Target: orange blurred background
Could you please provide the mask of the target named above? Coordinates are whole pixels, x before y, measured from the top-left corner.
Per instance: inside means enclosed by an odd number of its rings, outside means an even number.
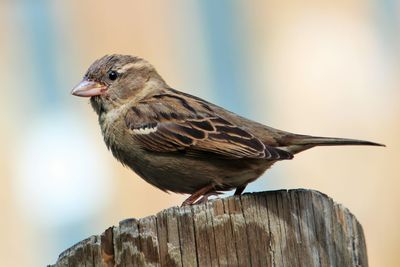
[[[397,161],[400,156],[400,72],[399,54],[400,42],[400,2],[392,0],[256,1],[186,1],[182,0],[158,1],[93,1],[57,1],[3,0],[0,4],[0,75],[2,83],[0,126],[2,152],[0,156],[0,208],[3,214],[0,224],[0,256],[3,266],[42,266],[55,262],[59,253],[75,243],[91,235],[96,234],[126,218],[147,216],[174,205],[179,205],[185,196],[165,193],[152,187],[116,161],[103,143],[96,116],[87,100],[70,96],[70,91],[94,60],[106,54],[116,53],[137,55],[150,61],[172,87],[204,98],[240,114],[274,127],[297,133],[356,138],[385,143],[387,148],[367,147],[316,148],[296,156],[295,160],[278,163],[265,175],[249,187],[247,191],[259,191],[286,188],[308,188],[322,191],[350,209],[363,225],[366,236],[370,266],[399,266],[400,220],[399,168]]]

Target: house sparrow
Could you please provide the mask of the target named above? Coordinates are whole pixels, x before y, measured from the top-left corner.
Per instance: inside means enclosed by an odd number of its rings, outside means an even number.
[[[363,145],[384,146],[377,143],[359,140],[301,135],[278,130],[247,119],[197,97],[172,89],[157,72],[153,66],[142,58],[126,55],[107,55],[97,60],[90,66],[83,79],[72,91],[74,96],[90,97],[90,101],[98,116],[101,129],[106,145],[121,163],[128,166],[146,181],[164,191],[191,194],[182,204],[186,205],[206,201],[209,196],[224,191],[236,189],[235,194],[240,195],[248,183],[255,180],[277,161],[292,159],[294,154],[316,146],[345,145]]]

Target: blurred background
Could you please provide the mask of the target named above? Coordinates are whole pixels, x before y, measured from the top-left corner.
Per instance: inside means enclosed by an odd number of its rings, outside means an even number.
[[[72,97],[70,91],[94,60],[106,54],[116,53],[137,55],[150,61],[172,87],[207,99],[233,111],[268,125],[297,133],[356,138],[385,143],[388,147],[344,147],[316,148],[296,156],[295,160],[278,163],[268,173],[247,188],[247,192],[287,188],[308,188],[322,191],[350,209],[363,225],[367,241],[370,266],[399,266],[400,222],[399,166],[400,148],[400,57],[400,2],[395,0],[241,1],[171,1],[93,0],[87,1],[1,0],[0,5],[0,76],[2,83],[0,123],[0,209],[2,214],[0,222],[0,256],[3,266],[42,266],[55,262],[60,252],[90,235],[97,234],[126,218],[147,216],[174,205],[179,205],[186,196],[165,193],[150,186],[115,160],[104,145],[96,117],[87,99]]]

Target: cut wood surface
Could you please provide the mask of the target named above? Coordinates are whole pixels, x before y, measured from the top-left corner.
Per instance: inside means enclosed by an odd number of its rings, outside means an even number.
[[[365,241],[362,227],[348,209],[339,204],[334,203],[332,199],[320,192],[300,189],[300,190],[285,190],[253,193],[213,200],[203,204],[183,207],[173,207],[162,211],[155,215],[140,219],[127,219],[108,229],[104,233],[86,239],[63,252],[53,266],[207,266],[303,266],[307,267],[318,266],[336,266],[341,267],[354,266],[368,266]]]

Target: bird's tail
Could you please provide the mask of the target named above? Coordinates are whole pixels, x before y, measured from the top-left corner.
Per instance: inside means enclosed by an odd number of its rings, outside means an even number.
[[[309,136],[299,135],[294,138],[295,142],[295,144],[306,145],[326,146],[347,145],[360,145],[381,146],[386,146],[382,144],[369,141],[360,140],[354,139],[343,138],[325,137],[319,137]]]
[[[382,144],[369,141],[353,139],[345,138],[323,137],[319,137],[304,135],[294,135],[289,138],[290,140],[286,149],[293,153],[297,153],[304,150],[317,146],[331,146],[354,145],[358,145],[379,146],[386,146]]]

